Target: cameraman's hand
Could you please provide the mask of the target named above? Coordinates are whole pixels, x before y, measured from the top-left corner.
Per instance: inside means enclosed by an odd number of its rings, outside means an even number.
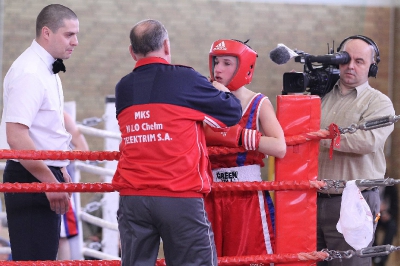
[[[321,180],[310,180],[309,183],[310,183],[310,187],[312,188],[323,189],[327,187],[327,183],[325,181]]]
[[[331,135],[329,130],[321,129],[319,131],[307,133],[314,136],[319,137],[322,139],[331,139],[334,137],[332,136]]]
[[[216,81],[213,81],[212,84],[214,87],[221,91],[226,92],[230,92],[230,90],[222,84]]]

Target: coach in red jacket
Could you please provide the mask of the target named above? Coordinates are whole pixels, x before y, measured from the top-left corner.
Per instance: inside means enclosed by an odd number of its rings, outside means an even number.
[[[170,45],[167,31],[158,20],[145,20],[136,24],[132,29],[130,35],[131,44],[129,50],[136,63],[134,70],[120,80],[116,87],[116,113],[122,137],[120,148],[121,156],[112,183],[120,192],[118,216],[122,253],[122,265],[154,265],[157,257],[161,237],[163,241],[164,252],[167,265],[218,265],[213,233],[204,208],[204,196],[211,191],[212,175],[205,142],[203,123],[222,130],[227,127],[237,124],[241,117],[241,106],[239,100],[232,95],[227,88],[216,82],[212,84],[203,76],[190,67],[170,64],[171,60]]]

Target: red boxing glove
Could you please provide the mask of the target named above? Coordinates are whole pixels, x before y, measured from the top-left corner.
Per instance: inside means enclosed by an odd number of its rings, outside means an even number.
[[[222,131],[224,132],[218,131],[214,131],[211,127],[206,124],[204,128],[205,132],[206,142],[207,146],[214,146],[235,147],[239,147],[239,143],[242,130],[242,128],[240,125],[236,125],[229,128],[228,131]]]
[[[247,150],[258,150],[259,144],[261,138],[261,134],[259,131],[250,129],[244,129],[239,125],[231,126],[228,131],[224,132],[215,132],[210,126],[206,125],[205,128],[205,133],[207,146],[215,146],[234,147],[238,147],[243,146]]]
[[[244,128],[241,133],[241,146],[242,146],[247,150],[258,150],[259,145],[261,137],[262,134],[258,131],[256,130],[248,129]]]

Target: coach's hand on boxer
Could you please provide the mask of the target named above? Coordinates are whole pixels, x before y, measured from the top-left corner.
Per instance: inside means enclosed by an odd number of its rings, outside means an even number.
[[[222,84],[216,81],[212,81],[212,85],[219,90],[225,92],[230,92],[230,90]]]

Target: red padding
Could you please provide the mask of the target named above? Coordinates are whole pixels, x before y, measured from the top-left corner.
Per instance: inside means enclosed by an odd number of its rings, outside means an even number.
[[[275,191],[276,220],[276,254],[289,253],[296,253],[302,251],[311,252],[316,250],[316,194],[315,190],[309,190],[305,191]],[[286,137],[299,134],[318,131],[320,128],[320,97],[311,95],[309,96],[299,95],[281,95],[277,97],[277,117],[284,131]],[[284,158],[275,160],[275,177],[276,181],[294,180],[296,181],[309,180],[316,180],[318,172],[318,154],[319,140],[309,141],[293,146],[287,146],[287,152]],[[312,262],[295,262],[284,265],[312,265]]]

